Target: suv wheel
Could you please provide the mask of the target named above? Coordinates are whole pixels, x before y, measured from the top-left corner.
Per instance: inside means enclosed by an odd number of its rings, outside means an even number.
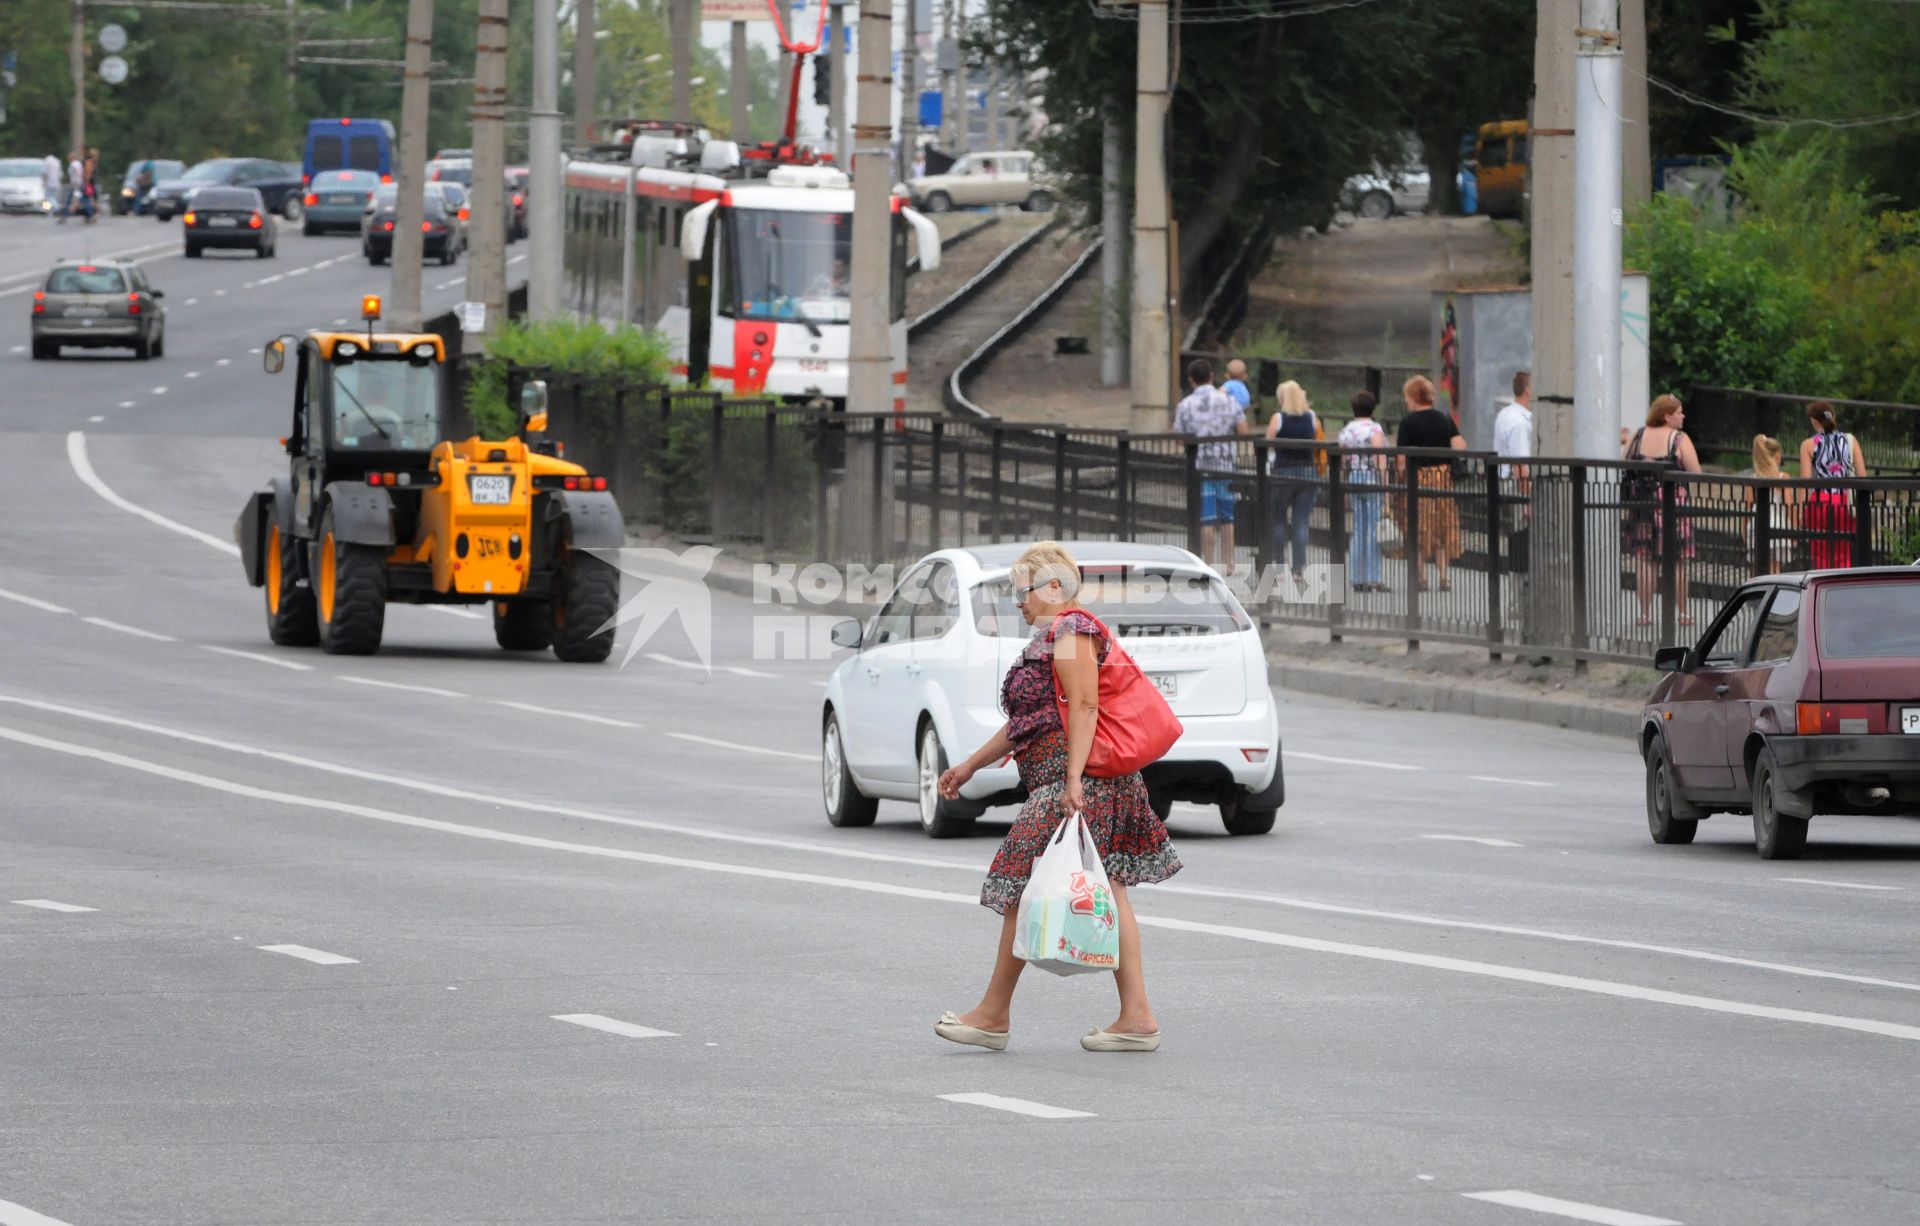
[[[301,222],[304,217],[304,207],[298,194],[290,192],[283,202],[281,213],[289,222]]]
[[[1752,799],[1752,815],[1757,853],[1766,860],[1798,859],[1804,851],[1808,834],[1809,819],[1780,813],[1779,804],[1782,799],[1799,799],[1782,786],[1776,760],[1770,748],[1763,748],[1757,760],[1751,781]]]
[[[938,779],[948,768],[947,759],[935,728],[929,720],[919,738],[917,769],[918,810],[923,831],[931,838],[950,838],[963,836],[971,832],[976,814],[967,811],[968,805],[947,800],[938,793]]]
[[[868,827],[875,821],[878,801],[860,793],[846,764],[837,714],[829,711],[823,726],[822,776],[823,800],[828,820],[835,827]]]
[[[1653,841],[1660,845],[1687,844],[1693,842],[1701,812],[1676,793],[1664,737],[1656,736],[1647,748],[1645,755],[1645,801],[1648,826]]]
[[[949,194],[943,191],[935,191],[926,196],[926,211],[930,213],[942,213],[951,211],[953,203]]]

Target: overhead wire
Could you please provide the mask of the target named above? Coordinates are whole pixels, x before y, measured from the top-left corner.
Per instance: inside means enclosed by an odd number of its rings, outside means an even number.
[[[1181,7],[1177,15],[1170,15],[1169,22],[1176,25],[1226,24],[1260,20],[1281,20],[1309,16],[1376,3],[1381,0],[1271,0],[1264,4],[1230,3]],[[1138,15],[1132,5],[1122,8],[1104,5],[1095,0],[1084,0],[1095,19],[1137,23]]]

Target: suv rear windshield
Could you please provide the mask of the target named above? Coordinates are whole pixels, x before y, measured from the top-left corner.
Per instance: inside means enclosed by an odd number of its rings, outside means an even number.
[[[1819,619],[1819,643],[1822,656],[1833,658],[1920,658],[1920,582],[1840,583],[1826,586],[1822,596]]]
[[[1085,575],[1079,599],[1121,637],[1188,637],[1224,634],[1249,629],[1252,624],[1222,584],[1209,577],[1197,574],[1139,571],[1109,572],[1098,570]],[[1014,604],[1011,581],[1004,578],[981,583],[973,591],[973,609],[977,629],[987,637],[1024,638],[1033,633]]]
[[[120,269],[106,266],[78,266],[57,268],[51,272],[45,292],[64,294],[120,293],[126,291],[125,279]]]

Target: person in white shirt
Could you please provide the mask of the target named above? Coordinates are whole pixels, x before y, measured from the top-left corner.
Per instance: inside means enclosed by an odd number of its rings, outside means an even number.
[[[65,213],[80,213],[85,203],[85,170],[79,152],[70,154],[67,170],[68,176],[68,184],[65,208]]]
[[[1531,476],[1529,464],[1503,462],[1499,467],[1504,497],[1509,499],[1503,519],[1507,536],[1508,576],[1507,589],[1510,596],[1510,615],[1516,622],[1523,617],[1527,604],[1527,576],[1530,546]],[[1533,453],[1533,416],[1531,410],[1531,379],[1529,370],[1520,370],[1512,377],[1513,400],[1497,414],[1494,425],[1494,451],[1504,459],[1531,458]]]
[[[43,160],[42,169],[42,184],[44,195],[50,205],[50,215],[64,221],[64,201],[62,195],[62,168],[59,156],[49,153]]]

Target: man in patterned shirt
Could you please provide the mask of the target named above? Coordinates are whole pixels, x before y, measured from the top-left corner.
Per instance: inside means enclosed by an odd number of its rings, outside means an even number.
[[[1234,496],[1231,476],[1235,469],[1235,444],[1230,441],[1200,443],[1195,466],[1203,473],[1200,514],[1202,557],[1225,574],[1232,574],[1234,551]],[[1212,384],[1212,366],[1206,358],[1194,358],[1187,367],[1187,380],[1192,390],[1174,409],[1172,431],[1191,434],[1203,439],[1225,439],[1250,433],[1245,411],[1235,399]]]

